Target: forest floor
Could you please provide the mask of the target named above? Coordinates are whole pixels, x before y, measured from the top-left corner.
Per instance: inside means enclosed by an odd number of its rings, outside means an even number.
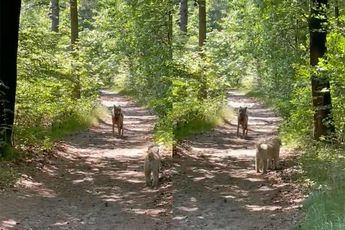
[[[230,91],[228,96],[229,106],[235,108],[247,105],[249,114],[249,128],[248,137],[242,138],[236,136],[236,118],[229,121],[209,132],[195,136],[178,144],[173,161],[169,150],[163,150],[162,172],[160,176],[160,187],[156,189],[146,188],[144,183],[143,164],[144,153],[152,141],[152,129],[156,118],[147,110],[137,105],[124,96],[103,90],[101,103],[110,108],[114,104],[120,105],[123,109],[125,116],[124,138],[112,137],[110,116],[100,121],[99,125],[82,132],[72,135],[57,143],[54,153],[46,154],[31,161],[24,161],[18,167],[22,175],[14,186],[0,191],[0,229],[97,229],[101,230],[112,229],[136,230],[155,229],[211,229],[245,230],[254,229],[292,229],[298,219],[302,199],[301,188],[291,180],[296,171],[294,162],[295,156],[282,147],[280,167],[277,171],[270,171],[265,175],[257,174],[254,169],[255,142],[260,138],[275,135],[280,119],[271,111],[253,99],[245,96],[237,91]]]
[[[255,157],[255,143],[260,139],[276,135],[279,124],[281,120],[273,111],[267,108],[253,98],[249,98],[238,91],[229,91],[228,96],[228,104],[231,108],[235,108],[247,106],[249,115],[249,129],[247,138],[237,137],[237,116],[229,121],[225,120],[223,125],[219,126],[212,131],[200,135],[196,135],[180,143],[174,156],[173,193],[173,212],[172,229],[196,229],[261,230],[276,230],[294,229],[298,221],[299,211],[303,197],[300,186],[294,183],[292,179],[298,171],[295,166],[295,155],[282,146],[280,166],[278,170],[270,171],[265,175],[257,174],[254,167]]]

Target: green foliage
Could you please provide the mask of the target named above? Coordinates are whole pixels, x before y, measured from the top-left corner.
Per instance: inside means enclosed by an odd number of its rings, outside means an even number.
[[[343,64],[345,55],[344,22],[344,3],[337,1],[329,1],[328,16],[327,55],[316,68],[312,69],[309,62],[309,34],[308,27],[309,7],[308,2],[291,0],[285,1],[241,1],[228,1],[229,7],[218,23],[209,29],[206,51],[212,67],[218,75],[226,79],[227,83],[231,86],[245,85],[249,89],[249,94],[261,98],[268,104],[274,107],[284,119],[280,132],[285,142],[292,143],[305,150],[299,160],[304,173],[305,181],[312,184],[312,189],[318,191],[311,195],[303,207],[306,215],[302,222],[302,229],[345,229],[344,206],[344,170],[345,165],[343,144],[345,125],[344,115],[345,101],[344,95],[345,69]],[[309,138],[312,136],[314,111],[312,105],[311,85],[310,76],[316,72],[322,77],[330,79],[332,100],[332,109],[337,135],[332,144],[322,143],[315,143]],[[334,17],[334,7],[339,6],[340,16]],[[218,12],[213,9],[209,12]],[[215,16],[222,15],[211,13]]]
[[[7,144],[3,144],[5,145],[1,145],[0,152],[0,160],[10,160],[8,161],[20,159],[22,157],[22,153],[18,151],[13,147]]]
[[[307,200],[305,204],[305,209],[306,213],[305,220],[301,224],[300,229],[311,230],[325,229],[334,230],[341,230],[345,228],[345,218],[344,214],[345,210],[344,193],[345,189],[343,185],[337,184],[337,186],[317,192],[312,193]],[[344,183],[344,179],[340,181]]]
[[[310,140],[308,145],[303,148],[307,150],[301,155],[300,161],[304,173],[304,177],[312,187],[313,191],[306,200],[304,204],[305,217],[301,223],[301,229],[344,229],[345,225],[345,220],[344,216],[345,206],[344,196],[345,188],[345,176],[344,172],[345,162],[344,148],[341,146],[332,144],[314,143]]]
[[[337,27],[328,35],[327,42],[328,46],[328,50],[326,60],[322,63],[321,68],[325,69],[325,75],[330,79],[332,100],[333,110],[333,116],[337,131],[338,138],[344,139],[345,135],[345,97],[344,93],[345,85],[345,66],[340,63],[344,63],[345,57],[345,33],[342,28]],[[343,22],[345,21],[345,17],[338,19]]]
[[[117,71],[116,58],[111,49],[114,46],[108,33],[101,31],[85,30],[80,32],[78,48],[73,52],[70,46],[69,23],[68,19],[69,9],[61,2],[60,29],[59,33],[50,32],[50,21],[48,16],[49,2],[23,1],[18,56],[18,80],[16,105],[15,137],[16,144],[35,145],[50,149],[54,140],[74,131],[85,128],[91,124],[92,118],[97,110],[94,102],[98,94],[99,87],[105,87],[110,84],[112,75]],[[76,98],[76,92],[80,91],[81,98]]]

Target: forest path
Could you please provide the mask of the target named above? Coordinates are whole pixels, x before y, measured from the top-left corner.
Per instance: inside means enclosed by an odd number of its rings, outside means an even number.
[[[177,146],[177,153],[174,157],[173,192],[173,212],[172,229],[205,229],[214,230],[218,229],[237,230],[255,230],[292,229],[296,223],[302,195],[297,185],[291,182],[291,177],[293,173],[294,156],[282,147],[281,154],[280,168],[276,171],[270,171],[265,175],[257,174],[254,169],[255,149],[255,144],[259,139],[275,135],[280,121],[273,111],[265,107],[254,99],[248,97],[237,91],[229,91],[228,96],[228,105],[233,108],[247,106],[249,115],[249,127],[248,136],[244,139],[236,136],[237,124],[237,116],[230,121],[225,121],[223,125],[216,128],[212,131],[192,137]]]
[[[0,230],[11,229],[81,229],[85,230],[92,229],[106,230],[123,229],[170,229],[172,192],[170,171],[171,167],[171,153],[163,152],[163,168],[160,180],[161,186],[156,190],[146,188],[144,182],[143,163],[144,153],[152,142],[152,133],[155,117],[147,110],[137,105],[123,96],[104,90],[101,94],[101,103],[111,109],[113,104],[120,105],[124,112],[124,137],[112,136],[110,115],[104,120],[100,120],[100,124],[82,132],[73,135],[58,143],[54,153],[35,164],[35,169],[27,170],[14,187],[0,193]]]

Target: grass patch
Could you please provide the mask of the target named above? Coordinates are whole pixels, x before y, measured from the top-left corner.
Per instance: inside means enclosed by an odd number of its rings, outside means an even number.
[[[322,143],[315,143],[309,141],[310,144],[304,146],[305,152],[301,156],[299,160],[302,167],[304,180],[311,185],[311,192],[309,196],[305,201],[303,207],[305,214],[304,218],[300,224],[300,229],[307,230],[325,229],[336,230],[345,229],[345,169],[345,163],[344,146],[334,144]]]
[[[278,108],[277,107],[276,101],[272,98],[268,98],[265,94],[258,90],[252,89],[248,90],[241,90],[245,92],[246,96],[251,97],[257,98],[261,100],[259,101],[264,104],[267,107],[273,108],[276,112]]]
[[[9,187],[14,184],[17,179],[18,179],[20,174],[14,169],[12,161],[13,162],[23,157],[23,153],[17,150],[11,146],[6,144],[5,144],[1,146],[0,153],[1,153],[0,158],[0,189],[4,188]]]
[[[155,125],[154,129],[153,138],[156,143],[162,143],[167,146],[172,146],[174,139],[173,135],[172,126],[171,122],[167,119],[166,119],[162,118],[164,119],[159,120],[157,124]]]
[[[15,182],[19,177],[19,173],[14,169],[9,166],[7,166],[3,161],[0,165],[0,189],[8,187],[14,184]]]
[[[55,141],[60,139],[67,135],[80,131],[84,130],[93,125],[97,124],[108,112],[106,108],[99,105],[88,111],[77,111],[67,117],[54,121],[51,126],[47,127],[38,126],[36,127],[24,127],[26,128],[17,127],[15,131],[16,133],[16,145],[29,145],[38,147],[42,150],[48,150],[52,148]]]
[[[342,179],[335,183],[331,183],[326,186],[324,186],[318,191],[314,191],[304,203],[304,207],[305,217],[301,224],[301,229],[310,230],[318,230],[322,229],[333,230],[341,230],[345,229],[345,201],[344,197],[345,193],[345,181]]]
[[[1,146],[0,151],[0,160],[13,161],[17,160],[21,158],[23,154],[19,151],[13,147],[7,144],[5,144]]]
[[[219,125],[223,124],[225,119],[226,120],[230,120],[234,115],[234,111],[233,111],[228,108],[224,107],[218,111],[214,116],[206,116],[203,118],[197,118],[188,122],[188,123],[183,126],[176,128],[174,132],[174,135],[177,140],[180,140],[190,136],[208,131]]]

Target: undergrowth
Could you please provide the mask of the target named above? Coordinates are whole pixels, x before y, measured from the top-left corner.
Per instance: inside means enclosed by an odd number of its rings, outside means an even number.
[[[7,160],[14,160],[19,159],[25,154],[25,150],[29,147],[36,150],[39,154],[40,151],[49,151],[54,146],[54,142],[68,135],[85,129],[92,125],[97,124],[108,112],[106,108],[98,105],[88,110],[76,109],[73,113],[60,119],[52,121],[49,126],[44,125],[28,126],[14,126],[14,140],[15,148],[8,146],[6,146],[2,149],[1,158]]]
[[[0,189],[13,185],[16,180],[19,176],[18,172],[9,165],[5,164],[4,162],[0,162]]]
[[[228,108],[227,107],[223,107],[219,109],[212,113],[206,114],[202,117],[197,118],[192,120],[180,127],[177,127],[174,132],[174,135],[177,141],[187,137],[200,133],[208,131],[217,126],[223,124],[225,120],[229,120],[234,116],[234,112]]]
[[[345,193],[345,162],[344,145],[324,143],[314,143],[314,141],[309,140],[305,146],[303,147],[304,151],[299,160],[304,173],[303,176],[304,181],[310,183],[310,193],[303,206],[303,211],[305,212],[305,216],[301,223],[301,229],[312,229],[325,229],[336,230],[345,229],[345,201],[344,197]]]

